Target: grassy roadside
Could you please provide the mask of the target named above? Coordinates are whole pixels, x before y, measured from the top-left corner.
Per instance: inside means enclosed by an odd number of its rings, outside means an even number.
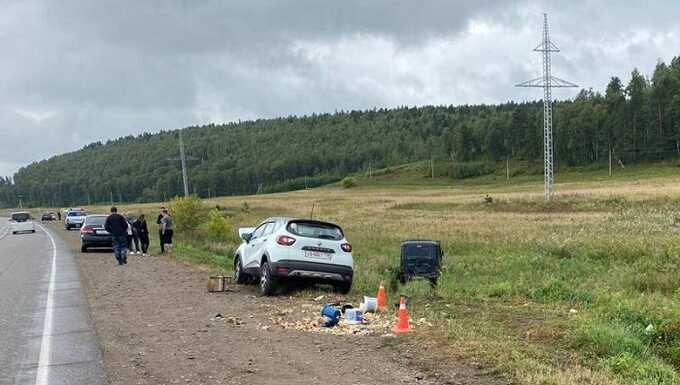
[[[557,198],[548,204],[542,200],[541,175],[520,175],[507,182],[499,174],[461,181],[444,178],[427,179],[418,167],[407,167],[367,178],[357,178],[358,187],[347,189],[334,186],[280,194],[218,198],[203,202],[207,208],[219,211],[231,235],[217,241],[212,239],[204,221],[193,235],[177,233],[176,258],[227,272],[231,265],[231,253],[236,244],[236,227],[256,224],[269,215],[313,216],[341,224],[355,248],[356,277],[351,299],[374,293],[380,280],[385,279],[393,299],[400,292],[414,297],[413,317],[425,317],[436,325],[433,329],[416,334],[415,338],[434,338],[450,348],[453,356],[484,359],[523,384],[646,384],[679,385],[680,379],[680,169],[671,165],[630,167],[609,178],[606,170],[568,171],[557,175]],[[441,240],[446,255],[443,276],[436,291],[419,281],[398,287],[392,273],[398,262],[398,242],[410,238],[432,238]],[[155,219],[158,204],[124,206],[122,210]],[[152,219],[152,253],[158,251]],[[487,193],[494,198],[491,204],[482,200]]]
[[[609,181],[587,173],[581,178],[571,174],[567,182],[558,185],[559,196],[553,203],[542,202],[540,181],[505,187],[501,182],[436,183],[431,186],[419,175],[379,176],[380,181],[359,178],[359,187],[351,189],[325,188],[283,194],[226,198],[210,201],[236,212],[246,201],[252,211],[234,217],[233,226],[254,224],[267,215],[288,215],[309,216],[313,205],[315,216],[342,224],[355,248],[356,276],[352,297],[373,293],[380,279],[388,280],[393,295],[399,292],[413,296],[415,317],[426,317],[437,325],[432,335],[464,356],[489,360],[522,384],[678,384],[680,364],[680,247],[677,214],[680,210],[680,177],[674,168],[642,168]],[[444,276],[437,291],[419,282],[397,288],[391,273],[398,264],[398,243],[406,238],[434,238],[442,241],[446,254]],[[389,180],[402,178],[421,178],[418,188]],[[486,205],[481,198],[490,191],[495,202]]]

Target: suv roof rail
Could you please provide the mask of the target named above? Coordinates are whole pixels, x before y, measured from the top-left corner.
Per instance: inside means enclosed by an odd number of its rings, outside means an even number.
[[[425,239],[410,239],[402,241],[402,243],[417,242],[428,242],[440,244],[441,243],[439,240]]]

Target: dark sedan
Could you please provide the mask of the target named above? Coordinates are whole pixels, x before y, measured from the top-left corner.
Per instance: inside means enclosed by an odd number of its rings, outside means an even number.
[[[89,248],[97,247],[112,248],[112,235],[103,228],[107,217],[107,215],[87,215],[80,230],[81,251],[86,253]]]

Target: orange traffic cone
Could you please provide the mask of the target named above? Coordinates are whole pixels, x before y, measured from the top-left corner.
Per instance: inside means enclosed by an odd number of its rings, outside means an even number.
[[[404,296],[400,296],[400,302],[398,314],[398,319],[397,323],[392,331],[396,334],[406,333],[410,331],[409,318],[408,311],[406,307],[406,301]]]
[[[383,281],[381,281],[380,284],[377,294],[377,307],[378,311],[385,311],[386,309],[386,295]]]

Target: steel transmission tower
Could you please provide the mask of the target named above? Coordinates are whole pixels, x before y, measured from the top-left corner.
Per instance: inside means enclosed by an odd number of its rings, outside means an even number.
[[[560,51],[558,47],[550,41],[547,13],[544,15],[543,40],[533,51],[542,52],[543,60],[542,77],[537,78],[515,85],[518,87],[526,87],[543,88],[544,92],[543,99],[544,109],[544,196],[546,201],[550,200],[554,189],[554,167],[553,150],[552,117],[552,87],[558,88],[579,87],[575,84],[552,76],[551,71],[551,53]]]

